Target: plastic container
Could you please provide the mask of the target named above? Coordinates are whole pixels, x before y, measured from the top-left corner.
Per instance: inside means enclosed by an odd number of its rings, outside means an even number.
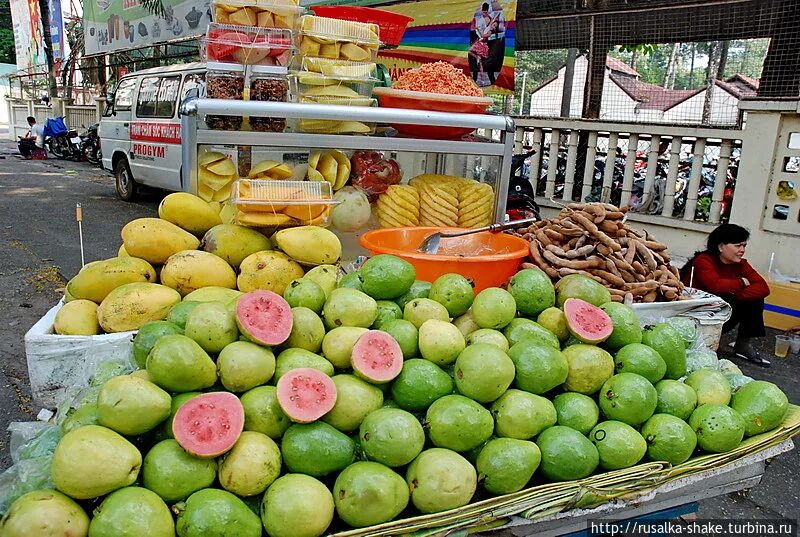
[[[424,110],[468,114],[483,114],[494,103],[490,97],[474,97],[400,90],[382,87],[378,87],[373,89],[381,107]],[[442,139],[456,139],[470,133],[473,129],[454,127],[438,127],[423,125],[399,124],[391,124],[400,134],[412,137]]]
[[[249,81],[249,97],[250,101],[273,102],[286,102],[288,98],[288,82],[285,67],[252,66]],[[286,118],[250,116],[249,122],[252,130],[262,132],[283,132],[286,126]]]
[[[227,0],[223,2],[215,0],[212,3],[213,22],[223,24],[231,24],[264,28],[295,29],[299,17],[304,13],[305,9],[291,1],[283,2],[279,0]]]
[[[208,62],[207,66],[206,83],[206,94],[207,98],[234,100],[242,100],[244,96],[245,76],[245,66],[236,64]],[[207,115],[205,120],[208,128],[218,130],[241,130],[243,120],[242,116]]]
[[[263,28],[210,23],[206,37],[202,40],[203,46],[202,54],[207,61],[214,62],[230,62],[246,65],[287,66],[291,58],[293,49],[292,42],[292,31],[283,29]]]
[[[440,276],[449,273],[458,273],[473,281],[476,293],[486,288],[500,286],[517,272],[522,262],[529,254],[529,242],[523,239],[509,234],[484,232],[449,239],[443,238],[440,247],[440,255],[425,254],[418,251],[419,246],[426,237],[435,232],[462,231],[456,228],[422,227],[411,227],[407,228],[383,229],[369,231],[359,238],[359,243],[373,255],[382,254],[392,254],[407,260],[415,267],[418,280],[433,281]]]
[[[351,105],[368,106],[372,104],[373,100],[371,96],[375,83],[375,79],[358,79],[339,77],[330,77],[316,73],[294,72],[289,75],[289,86],[293,102],[311,102],[321,104],[340,104],[344,101],[351,101]]]
[[[319,5],[310,8],[316,16],[376,24],[380,27],[380,38],[384,45],[391,46],[399,46],[407,26],[414,18],[384,10],[360,6],[328,5]]]
[[[374,62],[381,43],[379,36],[380,29],[377,25],[305,15],[300,20],[296,43],[298,51],[301,55],[361,62]]]
[[[311,73],[334,77],[342,77],[348,79],[377,79],[378,73],[378,68],[376,62],[357,62],[309,56],[295,56],[290,64],[290,71]]]
[[[328,227],[331,209],[337,203],[334,199],[331,183],[315,181],[282,181],[255,179],[240,179],[233,184],[230,202],[238,209],[235,218],[237,224],[252,227],[289,227],[305,225]]]

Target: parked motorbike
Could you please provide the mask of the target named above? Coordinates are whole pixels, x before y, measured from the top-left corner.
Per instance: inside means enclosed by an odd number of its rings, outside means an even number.
[[[44,127],[45,143],[49,152],[60,159],[77,158],[81,157],[80,144],[81,141],[77,131],[68,129],[64,121],[63,117],[47,118]]]
[[[88,127],[86,134],[80,137],[80,152],[83,158],[92,164],[97,165],[101,164],[102,158],[102,154],[100,140],[98,132],[99,124],[95,124]]]
[[[509,186],[506,207],[506,213],[510,220],[517,220],[535,217],[540,218],[540,210],[535,200],[535,195],[533,187],[529,179],[526,163],[537,152],[531,149],[524,153],[512,156]]]

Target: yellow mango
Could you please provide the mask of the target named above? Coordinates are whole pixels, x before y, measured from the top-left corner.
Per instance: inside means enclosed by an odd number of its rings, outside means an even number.
[[[223,259],[213,254],[204,251],[194,250],[185,250],[172,255],[166,262],[160,273],[161,284],[174,289],[184,296],[200,288],[210,286],[229,288],[234,289],[236,285],[236,276],[231,266]]]
[[[335,263],[339,260],[342,250],[341,242],[335,234],[327,229],[316,226],[303,226],[282,230],[276,233],[274,238],[280,249],[290,257],[302,263],[318,265]]]
[[[87,300],[80,299],[71,301],[63,306],[59,310],[56,315],[53,328],[56,334],[62,335],[85,336],[96,335],[100,333],[100,327],[97,316],[97,303]]]
[[[207,202],[196,196],[185,192],[177,192],[168,195],[159,203],[158,212],[160,218],[172,223],[189,232],[196,235],[201,235],[216,225],[221,223],[218,211],[214,211]]]
[[[156,278],[156,272],[153,266],[144,259],[133,257],[116,257],[109,259],[95,262],[88,264],[74,277],[67,283],[67,289],[72,297],[76,299],[85,299],[99,304],[112,290],[125,284],[139,282],[154,282]]]
[[[201,249],[217,256],[228,262],[232,267],[237,268],[246,257],[256,252],[270,249],[271,244],[268,238],[257,231],[246,227],[233,224],[222,224],[210,229],[204,236],[201,243]]]
[[[166,286],[153,283],[130,283],[114,289],[101,303],[97,311],[100,326],[109,333],[137,330],[147,322],[164,319],[172,306],[180,302],[181,296],[177,291]]]
[[[238,277],[238,289],[244,293],[259,289],[269,290],[282,295],[290,282],[305,275],[302,267],[283,253],[267,250],[252,254],[243,260],[240,266],[240,273]]]
[[[162,264],[172,255],[183,250],[196,249],[199,245],[198,238],[170,222],[157,218],[138,218],[125,225],[122,230],[122,237],[125,249],[131,256],[143,259],[154,264]]]
[[[122,246],[121,244],[118,250],[117,257],[130,257],[124,247],[124,243]]]

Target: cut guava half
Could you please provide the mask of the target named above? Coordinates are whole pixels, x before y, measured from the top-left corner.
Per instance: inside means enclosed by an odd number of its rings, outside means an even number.
[[[602,342],[609,338],[613,331],[613,323],[609,315],[600,308],[580,299],[574,298],[568,298],[564,304],[563,309],[566,317],[568,330],[578,339],[584,343],[591,344],[597,344]]]
[[[317,420],[330,411],[336,403],[337,395],[336,386],[329,376],[322,372],[311,368],[298,368],[289,371],[280,377],[277,384],[277,398],[282,411],[293,421],[299,423],[309,423]]]
[[[244,427],[244,409],[238,397],[228,392],[212,392],[199,395],[185,402],[178,410],[172,422],[172,429],[175,439],[182,448],[190,454],[202,458],[213,458],[228,452],[237,441]]]
[[[268,346],[278,345],[286,341],[291,333],[293,325],[293,317],[290,305],[283,297],[269,290],[256,290],[247,293],[240,297],[236,305],[236,318],[240,331],[251,341]]]
[[[356,374],[369,382],[380,384],[389,382],[398,376],[402,370],[403,362],[402,350],[398,342],[388,333],[378,330],[370,330],[363,334],[357,341],[353,348],[351,359],[352,368]]]

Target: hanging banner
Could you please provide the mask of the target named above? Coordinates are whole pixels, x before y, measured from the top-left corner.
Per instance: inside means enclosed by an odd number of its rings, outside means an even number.
[[[91,56],[194,38],[204,35],[210,20],[210,0],[161,0],[165,10],[165,17],[158,17],[153,15],[140,5],[139,0],[87,0],[84,7],[85,56]]]
[[[64,46],[64,29],[62,7],[61,0],[48,0],[50,23],[50,31],[53,53],[54,69],[56,77],[60,76],[63,61],[67,55]]]
[[[15,43],[17,68],[30,73],[39,71],[47,65],[44,43],[44,34],[38,0],[10,0],[10,7]]]

